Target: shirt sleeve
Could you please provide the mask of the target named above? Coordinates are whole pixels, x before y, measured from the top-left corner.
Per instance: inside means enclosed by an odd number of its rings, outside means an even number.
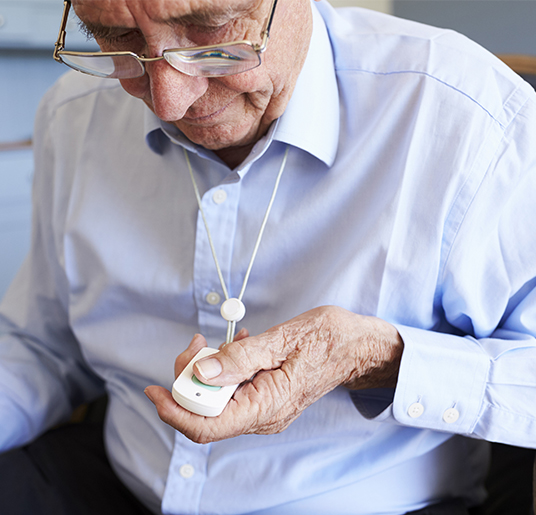
[[[536,105],[534,95],[530,95],[509,126],[504,128],[504,134],[474,196],[464,210],[459,210],[456,224],[451,220],[444,227],[451,232],[444,239],[443,264],[436,289],[434,312],[438,314],[436,327],[428,329],[397,325],[405,346],[391,414],[400,424],[462,434],[478,438],[521,446],[536,447],[536,201]]]
[[[42,102],[36,119],[34,152],[35,160],[35,175],[33,189],[33,211],[32,236],[30,252],[0,305],[0,421],[0,451],[25,444],[53,425],[66,419],[75,407],[85,401],[98,397],[103,392],[102,381],[88,369],[69,324],[67,279],[61,265],[61,229],[61,211],[57,202],[61,189],[54,176],[53,121],[48,112],[52,92]]]

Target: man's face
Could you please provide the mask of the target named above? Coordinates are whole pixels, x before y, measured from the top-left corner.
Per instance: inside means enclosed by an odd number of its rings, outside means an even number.
[[[217,78],[190,77],[180,73],[163,60],[146,64],[147,73],[143,77],[121,81],[123,88],[130,94],[143,100],[160,119],[174,124],[192,141],[212,150],[249,146],[255,143],[266,131],[271,122],[282,114],[288,102],[307,52],[312,24],[308,0],[279,0],[276,10],[267,50],[262,56],[262,65],[254,70],[233,76]],[[245,39],[260,44],[262,30],[270,9],[270,0],[73,0],[73,6],[78,16],[93,34],[103,51],[118,51],[127,50],[150,57],[160,56],[164,49],[215,44]]]

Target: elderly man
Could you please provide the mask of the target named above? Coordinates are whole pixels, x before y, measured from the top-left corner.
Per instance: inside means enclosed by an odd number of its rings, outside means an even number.
[[[0,307],[0,446],[3,483],[0,506],[5,513],[326,514],[465,514],[483,501],[488,440],[535,447],[536,283],[536,98],[532,89],[490,54],[458,34],[359,9],[333,10],[327,3],[296,0],[73,0],[73,8],[104,53],[85,54],[69,50],[69,40],[61,30],[54,57],[78,71],[65,75],[44,98],[36,122],[35,216],[31,252]],[[205,345],[216,348],[226,345],[194,366],[199,396],[222,386],[240,385],[220,416],[204,417],[180,406],[170,392],[174,380]],[[81,425],[46,431],[66,419],[74,406],[106,393],[109,398],[104,437],[110,468],[93,429]],[[66,1],[63,28],[71,5]]]

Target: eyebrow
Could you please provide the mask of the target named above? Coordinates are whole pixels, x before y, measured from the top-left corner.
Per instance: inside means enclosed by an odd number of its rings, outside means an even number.
[[[78,21],[80,31],[86,35],[86,37],[91,38],[91,37],[96,38],[105,39],[112,38],[128,31],[133,30],[133,28],[124,26],[105,26],[100,24],[96,24],[89,22]]]
[[[232,6],[227,6],[226,8],[219,11],[200,10],[190,13],[190,14],[177,17],[171,17],[166,23],[181,25],[206,25],[223,23],[231,19],[248,13],[252,11],[250,6],[244,6],[240,7]]]
[[[206,9],[202,9],[180,16],[172,16],[168,18],[154,20],[158,23],[164,23],[171,26],[181,26],[193,25],[200,26],[221,25],[238,16],[243,16],[250,13],[255,10],[257,2],[254,2],[255,6],[251,6],[251,1],[240,5],[234,6],[230,5],[223,9],[217,11]],[[91,37],[105,39],[111,38],[132,30],[136,30],[139,27],[117,26],[107,26],[99,23],[85,22],[79,19],[79,28],[87,37]]]

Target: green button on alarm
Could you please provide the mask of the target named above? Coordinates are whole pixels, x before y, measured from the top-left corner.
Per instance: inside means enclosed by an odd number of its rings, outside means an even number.
[[[209,390],[216,391],[220,390],[223,387],[219,386],[216,386],[208,385],[202,382],[194,375],[192,375],[192,379],[193,383]]]

